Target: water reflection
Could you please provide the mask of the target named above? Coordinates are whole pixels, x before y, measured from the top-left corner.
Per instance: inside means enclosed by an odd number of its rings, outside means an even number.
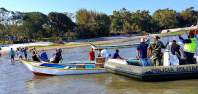
[[[197,88],[198,82],[198,80],[182,80],[178,81],[158,82],[145,82],[139,81],[125,77],[120,76],[108,73],[104,74],[86,75],[78,75],[62,76],[44,77],[42,80],[39,76],[39,79],[35,79],[27,82],[28,93],[33,94],[66,94],[64,93],[71,94],[146,94],[174,94],[187,94],[192,93],[190,94],[195,94],[198,92]]]

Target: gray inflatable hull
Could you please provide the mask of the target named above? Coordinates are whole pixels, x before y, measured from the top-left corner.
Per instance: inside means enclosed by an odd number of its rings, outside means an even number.
[[[134,78],[141,80],[149,80],[153,81],[164,80],[170,80],[181,79],[198,78],[198,64],[183,65],[175,66],[152,66],[146,67],[130,65],[117,63],[118,62],[107,61],[104,67],[105,67],[107,71],[118,74],[124,75],[129,77]]]

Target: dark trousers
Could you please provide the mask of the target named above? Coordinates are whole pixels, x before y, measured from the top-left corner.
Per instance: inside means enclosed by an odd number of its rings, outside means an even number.
[[[194,55],[194,53],[184,52],[187,62],[187,64],[194,64],[194,59],[193,61]]]

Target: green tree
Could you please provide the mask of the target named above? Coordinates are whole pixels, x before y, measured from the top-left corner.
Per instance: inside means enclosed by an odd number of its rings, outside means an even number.
[[[179,14],[179,18],[178,16],[179,22],[181,27],[186,27],[190,26],[195,25],[197,24],[198,16],[198,11],[194,10],[194,7],[191,7],[186,9],[180,13]]]
[[[148,32],[152,33],[150,32],[156,32],[158,29],[158,27],[155,21],[154,21],[149,13],[149,11],[141,11],[139,10],[135,12],[131,12],[124,8],[118,11],[114,11],[113,14],[112,16],[111,14],[111,32],[116,33],[128,33],[126,34],[133,33],[142,33],[142,31]]]
[[[174,28],[178,27],[178,25],[177,12],[175,10],[169,9],[160,9],[156,11],[155,12],[153,15],[153,19],[157,22],[160,27],[160,29],[163,29]]]
[[[29,12],[31,13],[26,13],[23,19],[23,30],[25,30],[24,35],[25,33],[27,37],[32,38],[45,37],[45,35],[43,35],[43,26],[47,21],[48,20],[46,15],[39,12]]]
[[[0,39],[3,40],[6,32],[5,33],[5,29],[4,25],[0,24]]]
[[[69,31],[73,31],[74,26],[75,28],[75,23],[73,23],[71,19],[69,17],[68,18],[66,14],[54,12],[52,12],[48,14],[49,22],[48,24],[51,29],[51,30],[54,35],[52,36],[60,37],[64,37],[64,34]]]
[[[85,38],[98,37],[105,36],[109,35],[110,19],[109,16],[103,13],[98,13],[93,11],[89,11],[85,9],[80,9],[82,10],[77,11],[76,16],[76,22],[78,25],[78,29],[79,37],[81,38]]]
[[[137,33],[142,33],[142,31],[151,33],[154,32],[158,31],[158,27],[156,23],[152,18],[152,17],[149,13],[149,11],[142,11],[138,10],[138,11],[132,13],[131,18],[131,27],[132,29],[130,30],[135,31],[139,32]]]
[[[121,10],[117,11],[113,11],[113,15],[111,15],[111,32],[114,33],[125,33],[131,31],[131,14],[127,9],[123,8]]]

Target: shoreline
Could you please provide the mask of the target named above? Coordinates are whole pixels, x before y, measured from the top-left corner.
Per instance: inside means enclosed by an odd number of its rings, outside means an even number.
[[[90,44],[89,42],[79,42],[81,43],[77,42],[71,42],[62,44],[57,44],[46,46],[33,46],[28,48],[34,48],[34,47],[38,50],[51,50],[59,48],[64,49],[70,48],[81,47],[90,46]],[[120,39],[112,40],[102,41],[98,41],[90,42],[93,43],[95,45],[106,45],[114,43],[127,42],[131,40],[130,38],[126,38],[124,39]]]
[[[67,42],[69,43],[59,44],[55,44],[47,46],[33,46],[28,48],[32,48],[34,47],[38,50],[53,50],[59,48],[63,49],[72,48],[79,47],[90,46],[89,42]],[[135,36],[127,37],[120,39],[105,40],[101,41],[94,41],[90,43],[93,43],[95,45],[106,45],[116,43],[126,42],[133,41],[140,39],[142,37],[146,37],[146,35],[142,35],[138,36]],[[161,37],[172,36],[183,34],[187,31],[180,31],[178,32],[173,32],[160,34],[162,33],[156,34],[149,34],[150,37],[159,36]]]
[[[53,50],[58,48],[65,49],[79,47],[90,46],[90,43],[89,42],[85,41],[80,41],[82,42],[70,42],[62,44],[56,44],[54,43],[50,45],[44,46],[27,46],[29,49],[30,47],[30,49],[35,47],[38,51],[43,50]],[[136,41],[142,37],[147,37],[144,35],[140,35],[138,36],[123,37],[125,36],[121,37],[123,38],[114,39],[116,38],[104,40],[98,40],[91,42],[92,43],[96,45],[106,45],[115,43],[119,43],[132,41]],[[162,33],[156,34],[149,34],[150,37],[157,36],[155,35],[162,37],[171,36],[183,34],[187,31],[180,31],[175,33],[173,33],[169,32],[171,33],[161,34]],[[7,53],[9,52],[2,51],[2,53]],[[138,42],[133,42],[136,43]],[[88,40],[87,38],[86,40]],[[91,38],[90,40],[92,40]]]

